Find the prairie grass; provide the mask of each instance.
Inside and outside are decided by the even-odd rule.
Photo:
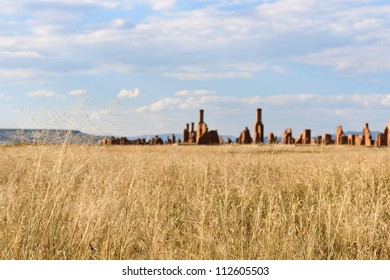
[[[238,146],[234,145],[216,146],[115,146],[64,145],[47,146],[0,146],[0,259],[257,259],[390,259],[390,149],[373,149],[361,147],[340,147]]]

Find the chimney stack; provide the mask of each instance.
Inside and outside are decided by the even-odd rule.
[[[204,111],[202,108],[199,112],[199,115],[200,121],[198,122],[203,123],[204,121]]]
[[[263,109],[259,108],[257,110],[257,118],[256,122],[259,123],[261,123],[261,119],[262,115],[261,117],[262,110]]]
[[[256,122],[254,126],[254,135],[253,142],[254,144],[261,143],[263,144],[264,142],[264,126],[261,119],[262,118],[261,113],[262,115],[262,110],[261,108],[257,108],[256,113]]]

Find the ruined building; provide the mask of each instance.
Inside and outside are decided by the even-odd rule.
[[[377,134],[377,138],[375,142],[375,144],[377,147],[386,146],[390,146],[390,120],[389,120],[387,125],[385,128],[383,133],[379,133]]]
[[[387,136],[386,135],[387,140],[386,142],[387,146],[390,146],[390,121],[389,119],[387,126],[384,131],[385,136],[386,134]]]
[[[367,122],[363,128],[362,137],[362,145],[368,146],[372,146],[374,144],[372,138],[370,130],[368,126],[368,124]]]
[[[372,138],[368,123],[364,125],[361,135],[356,134],[348,135],[345,134],[341,125],[337,125],[335,135],[333,140],[331,134],[325,134],[312,138],[310,129],[304,129],[300,135],[296,138],[293,137],[291,128],[287,128],[284,132],[281,143],[286,145],[290,144],[307,145],[311,144],[332,145],[368,146],[369,147],[374,146],[381,147],[386,146],[390,147],[390,119],[383,132],[377,133],[375,141]],[[144,139],[129,140],[125,137],[115,138],[117,137],[109,137],[101,139],[99,144],[104,145],[158,145],[165,144],[170,145],[177,144],[196,144],[200,145],[219,144],[230,144],[234,142],[227,136],[226,143],[218,134],[217,130],[213,130],[209,131],[207,125],[204,120],[204,109],[199,110],[199,121],[195,129],[195,122],[187,123],[183,133],[182,139],[176,139],[175,135],[167,136],[165,142],[157,135],[153,138],[149,140]],[[266,142],[264,135],[264,126],[262,122],[262,108],[256,108],[256,121],[254,125],[254,135],[253,139],[247,126],[235,141],[239,144],[257,144]],[[268,133],[268,144],[278,144],[278,138],[272,133]]]
[[[278,144],[278,140],[277,137],[275,137],[273,133],[269,133],[268,138],[268,144]]]
[[[174,134],[172,134],[172,138],[171,139],[168,135],[164,143],[165,144],[171,145],[176,143],[176,138]]]
[[[211,130],[205,133],[200,136],[197,142],[198,145],[205,145],[216,144],[220,144],[220,139],[217,130]]]
[[[194,130],[194,124],[192,121],[191,126],[191,131],[189,128],[189,123],[186,124],[186,127],[183,132],[183,139],[182,143],[185,143],[192,144],[196,143],[196,132]]]
[[[336,145],[344,145],[348,143],[348,136],[345,135],[343,131],[343,129],[341,125],[340,125],[336,127],[336,133],[334,143]]]
[[[256,122],[254,125],[254,134],[253,143],[255,144],[260,143],[264,143],[264,126],[262,122],[262,118],[261,113],[262,115],[262,109],[258,108],[256,114]]]
[[[350,135],[346,136],[348,137],[348,145],[355,145],[355,141],[356,135],[352,134],[354,135]]]
[[[321,143],[318,144],[329,145],[334,144],[334,141],[332,139],[332,135],[330,134],[323,134],[321,139]]]
[[[305,129],[300,135],[296,140],[295,138],[295,144],[312,144],[311,134],[311,130],[309,129]]]
[[[199,143],[199,138],[200,140],[201,136],[208,132],[208,128],[206,123],[204,121],[204,111],[202,108],[199,112],[199,122],[197,126],[196,137],[196,143]],[[219,143],[219,140],[218,141]]]
[[[251,137],[250,132],[248,128],[249,127],[245,127],[245,128],[241,133],[239,137],[237,138],[236,142],[239,144],[251,144],[253,141]]]
[[[152,139],[150,144],[153,145],[163,145],[164,143],[162,139],[157,135],[153,138]]]
[[[183,143],[188,143],[189,141],[189,136],[190,132],[189,129],[189,125],[187,122],[186,127],[183,132]]]
[[[292,136],[292,130],[291,128],[287,128],[284,133],[282,140],[282,144],[293,144],[295,143],[295,139]]]
[[[197,143],[196,142],[196,131],[194,129],[194,122],[192,122],[191,125],[191,129],[189,133],[189,136],[188,143],[193,144]]]
[[[183,134],[183,142],[181,143],[188,144],[197,144],[201,145],[212,144],[218,144],[220,143],[220,139],[217,130],[213,130],[209,131],[207,125],[204,121],[204,111],[202,108],[199,112],[199,120],[196,132],[194,129],[194,124],[192,121],[191,126],[191,131],[189,131],[189,124],[186,125],[186,129],[184,129]]]

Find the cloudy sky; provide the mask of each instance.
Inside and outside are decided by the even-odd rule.
[[[198,122],[198,109],[205,108],[205,119],[210,129],[217,129],[222,134],[238,135],[245,126],[253,128],[256,107],[262,108],[265,132],[282,133],[285,128],[291,127],[295,136],[307,127],[315,134],[334,132],[337,125],[342,124],[345,130],[360,130],[367,121],[372,130],[383,130],[390,116],[390,2],[383,0],[256,0],[144,0],[0,0],[0,128],[72,128],[91,133],[122,135],[132,135],[181,132],[187,122]]]

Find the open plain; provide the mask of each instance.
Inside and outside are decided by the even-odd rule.
[[[32,145],[26,146],[0,146],[0,259],[257,259],[390,259],[390,149],[340,146],[234,145],[208,146],[147,146]]]

